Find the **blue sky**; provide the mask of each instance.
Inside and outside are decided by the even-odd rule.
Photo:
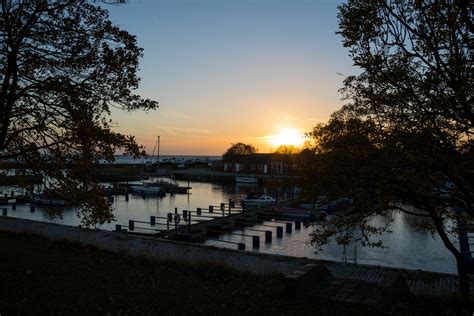
[[[253,1],[217,0],[180,0],[146,1],[130,0],[127,5],[109,7],[111,21],[137,37],[139,45],[145,49],[140,68],[141,85],[138,91],[141,95],[159,101],[160,109],[155,112],[113,113],[113,118],[118,124],[118,131],[136,135],[138,141],[151,149],[156,135],[161,135],[163,154],[221,154],[233,143],[241,141],[253,144],[263,153],[275,149],[276,143],[269,142],[272,136],[288,132],[301,135],[317,123],[327,120],[331,113],[342,105],[338,91],[344,78],[337,73],[346,75],[355,72],[346,49],[342,47],[340,36],[336,35],[337,27],[337,1],[321,0],[308,1],[258,0]]]

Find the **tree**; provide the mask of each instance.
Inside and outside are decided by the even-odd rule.
[[[296,154],[302,151],[301,150],[301,149],[293,145],[281,145],[276,148],[275,153],[282,154]]]
[[[230,148],[223,154],[223,159],[229,161],[239,156],[243,156],[253,154],[257,152],[257,149],[253,146],[249,144],[245,144],[240,142],[238,143],[232,143]]]
[[[372,227],[369,219],[383,214],[389,220],[394,209],[411,215],[430,219],[432,229],[438,233],[445,246],[456,258],[461,293],[469,293],[469,285],[464,254],[456,248],[448,236],[450,231],[457,232],[457,222],[473,219],[474,179],[474,153],[471,138],[474,130],[473,79],[473,25],[468,1],[426,1],[378,0],[364,1],[351,0],[339,7],[339,24],[344,46],[348,47],[355,66],[360,67],[360,74],[346,78],[342,92],[348,103],[331,117],[329,123],[317,125],[310,134],[315,142],[313,161],[306,173],[306,194],[322,194],[331,198],[348,197],[352,198],[352,207],[326,223],[321,230],[314,231],[312,241],[320,247],[335,235],[340,243],[359,238],[367,245],[380,246],[380,242],[369,237],[388,231],[387,226]]]
[[[112,131],[113,123],[108,117],[113,107],[127,111],[140,110],[152,110],[158,107],[157,102],[143,98],[131,92],[138,87],[138,64],[143,50],[137,46],[135,37],[113,25],[106,10],[85,0],[45,1],[14,1],[8,0],[1,3],[0,50],[1,89],[0,94],[0,161],[14,161],[27,172],[32,172],[40,175],[48,192],[54,192],[70,203],[79,204],[78,211],[85,225],[108,222],[113,218],[109,202],[100,194],[101,190],[95,178],[94,167],[101,159],[111,161],[115,152],[119,149],[128,154],[139,155],[142,149],[132,137]]]

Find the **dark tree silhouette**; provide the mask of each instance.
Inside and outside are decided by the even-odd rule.
[[[471,137],[474,130],[473,83],[473,25],[469,1],[426,1],[376,0],[364,1],[351,0],[339,7],[339,24],[344,46],[349,48],[354,64],[362,70],[359,75],[346,78],[342,92],[348,103],[325,124],[318,125],[311,134],[316,144],[313,161],[306,173],[307,194],[324,194],[332,198],[349,197],[353,200],[352,208],[331,220],[313,234],[313,242],[320,246],[336,235],[342,243],[354,238],[354,229],[360,230],[363,242],[377,247],[381,243],[368,237],[387,231],[387,226],[374,227],[369,224],[372,217],[380,215],[390,217],[394,209],[431,220],[431,228],[438,233],[445,246],[456,258],[461,293],[468,293],[469,287],[465,257],[449,238],[449,231],[456,232],[457,224],[449,228],[449,223],[473,220],[474,178],[474,158]]]
[[[63,199],[80,204],[79,210],[83,224],[88,225],[110,221],[113,217],[109,203],[99,194],[101,190],[94,178],[94,165],[101,159],[112,160],[117,149],[138,156],[141,150],[132,137],[112,131],[113,123],[108,117],[112,108],[118,108],[126,111],[141,110],[152,110],[158,107],[157,102],[142,98],[132,92],[139,84],[137,73],[142,50],[138,47],[134,36],[112,25],[106,10],[85,0],[65,1],[8,1],[1,2],[0,55],[1,90],[0,95],[0,161],[14,161],[26,169],[39,175],[44,179],[43,184],[51,191],[60,192]]]
[[[240,142],[239,143],[231,144],[231,146],[223,155],[223,159],[228,161],[240,156],[249,155],[257,152],[257,149],[253,146],[249,144],[245,144]]]

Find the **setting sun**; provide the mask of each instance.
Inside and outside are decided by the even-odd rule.
[[[278,134],[264,137],[264,138],[268,140],[269,143],[275,146],[288,145],[292,145],[297,147],[303,145],[304,141],[304,134],[295,129],[289,128],[281,128]]]

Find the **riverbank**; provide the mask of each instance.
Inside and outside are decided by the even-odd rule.
[[[0,243],[2,247],[0,254],[0,311],[1,315],[18,314],[110,314],[115,315],[142,314],[258,314],[332,315],[401,313],[406,314],[437,314],[467,311],[456,299],[443,299],[414,301],[409,305],[387,305],[369,306],[353,303],[335,302],[326,298],[310,298],[288,290],[284,279],[278,275],[262,276],[237,272],[219,265],[205,264],[188,264],[164,260],[154,260],[142,257],[131,257],[69,242],[54,242],[31,235],[0,232]]]
[[[319,302],[325,306],[327,300],[356,306],[357,311],[360,304],[370,306],[376,310],[383,310],[388,303],[391,309],[416,309],[432,301],[441,306],[450,306],[451,302],[456,302],[458,282],[456,276],[452,275],[357,264],[347,264],[338,262],[265,254],[206,246],[100,230],[92,230],[41,222],[4,217],[0,217],[0,231],[27,236],[34,235],[49,239],[41,242],[53,247],[51,241],[80,244],[79,248],[92,249],[115,253],[114,258],[122,260],[161,262],[172,262],[177,265],[187,267],[191,270],[209,266],[218,271],[219,279],[228,273],[232,275],[251,275],[267,285],[282,295],[291,287],[291,295],[311,297],[307,300]],[[37,249],[26,245],[18,245],[13,248],[5,240],[0,257],[0,271],[9,271],[0,275],[4,277],[12,271],[10,266],[2,267],[3,262],[16,262],[15,257],[20,249],[27,248]],[[63,264],[59,257],[49,259],[49,250],[45,249],[46,264],[52,260],[56,264]],[[77,292],[75,283],[83,281],[70,276],[72,289],[65,292]],[[33,256],[25,261],[34,266],[38,260]],[[91,266],[91,273],[96,273],[94,262],[86,264]],[[119,278],[111,282],[128,286]],[[269,280],[279,280],[278,285],[274,285]],[[151,273],[147,282],[153,280],[154,273]],[[231,287],[225,290],[232,294]],[[4,291],[8,291],[8,287],[0,288]],[[68,273],[77,274],[73,269]],[[288,314],[293,310],[287,308]],[[103,272],[104,268],[96,268]],[[196,287],[200,281],[195,281]]]

